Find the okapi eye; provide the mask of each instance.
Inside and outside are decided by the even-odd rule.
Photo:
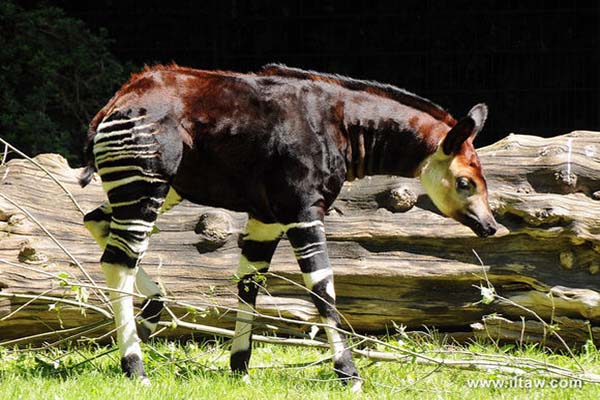
[[[470,180],[467,178],[463,177],[459,177],[456,181],[456,186],[458,190],[467,190],[470,188],[471,184]]]

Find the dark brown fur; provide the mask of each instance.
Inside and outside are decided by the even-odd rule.
[[[217,71],[204,71],[169,65],[148,67],[131,78],[90,123],[90,142],[99,123],[114,110],[138,116],[142,108],[152,121],[161,122],[164,143],[176,142],[185,144],[181,152],[174,147],[172,152],[170,183],[184,197],[198,203],[247,212],[265,222],[291,222],[297,220],[297,211],[315,204],[331,205],[345,180],[376,174],[414,176],[422,160],[435,151],[439,142],[456,122],[452,116],[434,103],[392,86],[273,65],[266,66],[257,75]]]

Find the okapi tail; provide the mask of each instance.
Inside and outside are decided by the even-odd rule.
[[[94,138],[96,134],[96,129],[99,123],[100,122],[96,122],[96,116],[90,124],[87,137],[84,146],[84,154],[83,156],[85,164],[84,168],[81,174],[80,174],[78,182],[82,188],[86,187],[91,181],[96,170],[94,159],[93,148],[93,144]]]
[[[84,148],[84,154],[83,156],[85,164],[84,168],[79,177],[78,182],[82,188],[86,187],[91,181],[96,170],[94,161],[93,148],[93,140],[96,133],[94,128],[92,130],[92,124],[90,124],[90,127]]]
[[[95,171],[95,167],[92,165],[86,165],[80,176],[78,181],[81,187],[83,188],[87,186],[91,181],[93,179],[93,175]]]

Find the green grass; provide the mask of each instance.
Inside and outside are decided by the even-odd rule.
[[[146,367],[152,382],[152,387],[145,387],[122,376],[119,369],[118,352],[101,355],[112,348],[91,346],[68,349],[39,351],[0,348],[0,399],[47,399],[51,400],[84,399],[158,399],[162,400],[175,399],[358,399],[493,399],[600,399],[600,385],[584,383],[581,388],[562,389],[550,387],[549,381],[545,381],[546,387],[541,389],[511,388],[469,388],[469,380],[485,379],[494,381],[505,380],[507,385],[509,377],[490,373],[467,371],[443,367],[434,372],[435,367],[419,365],[414,362],[383,362],[373,363],[365,359],[357,359],[357,365],[365,381],[362,395],[354,395],[337,380],[329,362],[306,367],[297,365],[323,359],[327,354],[319,350],[271,345],[255,345],[249,383],[231,376],[228,370],[228,346],[213,342],[179,344],[159,341],[152,344],[152,349],[144,346]],[[576,368],[576,362],[567,356],[539,350],[536,346],[520,349],[506,347],[502,349],[489,345],[473,344],[462,349],[486,353],[505,352],[510,355],[545,360],[564,367]],[[600,352],[592,345],[577,355],[577,361],[591,372],[600,373]],[[432,343],[420,343],[418,351],[441,349]],[[93,361],[84,361],[97,356]]]

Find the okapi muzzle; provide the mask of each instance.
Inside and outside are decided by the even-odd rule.
[[[470,228],[480,237],[487,237],[495,234],[497,230],[497,225],[488,202],[487,184],[485,180],[479,159],[473,145],[474,138],[484,125],[487,115],[487,107],[483,104],[479,104],[472,108],[467,117],[460,120],[447,134],[440,144],[437,151],[425,160],[421,172],[421,181],[426,191],[438,209],[448,216]]]

